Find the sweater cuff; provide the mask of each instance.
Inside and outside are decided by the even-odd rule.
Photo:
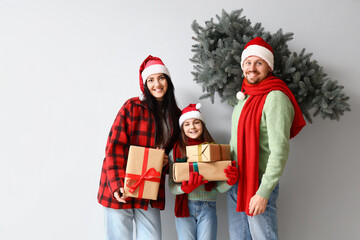
[[[258,191],[257,190],[256,195],[258,195],[268,200],[270,197],[270,193],[271,195],[272,190],[268,188],[268,187],[263,184],[260,184]]]
[[[218,181],[217,183],[216,190],[220,193],[224,193],[228,191],[233,185],[230,185],[226,182],[228,181]]]

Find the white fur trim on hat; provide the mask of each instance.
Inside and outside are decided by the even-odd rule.
[[[187,119],[191,119],[193,118],[202,120],[204,123],[204,121],[202,117],[200,112],[198,111],[191,111],[189,112],[188,112],[180,116],[179,121],[179,126],[181,127],[184,121],[189,120]]]
[[[241,61],[241,67],[243,70],[243,64],[246,59],[247,58],[251,56],[256,56],[261,58],[266,61],[271,69],[272,71],[274,68],[274,56],[272,52],[268,49],[262,46],[258,45],[250,45],[242,52]]]
[[[145,68],[141,74],[143,81],[145,82],[148,77],[153,74],[159,73],[163,73],[167,75],[167,76],[171,78],[170,74],[166,66],[159,64],[153,64],[155,65],[150,65],[150,66]]]

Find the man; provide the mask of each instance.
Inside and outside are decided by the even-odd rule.
[[[283,81],[273,76],[274,61],[273,48],[261,38],[257,37],[247,43],[241,57],[241,65],[245,77],[243,81],[242,91],[237,94],[239,101],[233,111],[231,137],[230,142],[233,160],[237,160],[239,171],[239,181],[227,194],[229,228],[230,239],[253,239],[257,240],[278,239],[277,214],[276,202],[279,188],[278,183],[288,157],[289,149],[289,140],[297,134],[305,125],[303,116],[294,96]]]

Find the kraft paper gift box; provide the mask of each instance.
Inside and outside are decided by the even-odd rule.
[[[160,150],[136,146],[130,146],[125,176],[124,185],[124,196],[138,198],[156,200],[157,198],[159,189],[164,156],[164,150]]]
[[[209,162],[227,160],[231,160],[230,145],[224,144],[199,144],[201,145],[186,146],[187,160],[189,162]]]
[[[197,172],[201,175],[202,175],[204,180],[215,181],[225,181],[228,179],[224,173],[224,169],[228,167],[230,165],[231,167],[231,161],[229,160],[227,161],[220,161],[204,163],[205,162],[193,162],[175,163],[174,162],[172,171],[173,175],[173,179],[175,183],[176,182],[188,181],[190,172]]]

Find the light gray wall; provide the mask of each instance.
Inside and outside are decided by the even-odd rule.
[[[21,0],[0,0],[0,200],[0,239],[103,239],[103,216],[102,209],[96,200],[99,178],[107,135],[117,112],[127,98],[141,94],[138,85],[138,68],[143,59],[149,54],[162,57],[171,72],[179,105],[183,107],[192,102],[198,102],[198,98],[202,93],[201,88],[192,79],[191,49],[193,33],[190,26],[194,18],[203,25],[205,21],[224,10],[244,9],[244,14],[254,22],[261,22],[267,31],[276,32],[280,27],[286,32],[295,32],[294,38],[289,44],[292,51],[299,51],[304,48],[311,53],[332,79],[337,79],[351,98],[350,102],[352,109],[338,122],[315,118],[291,143],[291,154],[281,181],[281,194],[278,202],[280,237],[284,239],[354,239],[359,236],[360,216],[359,201],[360,165],[358,156],[360,129],[358,124],[360,120],[359,104],[360,100],[360,50],[359,46],[360,2],[356,0],[254,1],[225,0],[221,1],[197,0],[169,1],[161,0],[145,1],[101,0]],[[213,106],[208,99],[202,102],[208,127],[218,141],[224,143],[229,142],[231,108],[217,100]],[[174,226],[173,207],[174,198],[167,191],[167,208],[162,214],[163,239],[175,239],[176,233]],[[226,204],[225,198],[222,194],[218,199],[219,239],[227,239]]]

